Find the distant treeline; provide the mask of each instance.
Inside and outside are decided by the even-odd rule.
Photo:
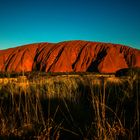
[[[12,78],[20,76],[26,76],[30,78],[34,77],[34,76],[38,77],[39,76],[51,76],[66,75],[82,75],[80,76],[85,75],[114,75],[114,73],[104,73],[90,72],[43,72],[37,71],[34,71],[30,72],[0,72],[0,77],[2,78],[7,77],[11,78],[10,77]]]
[[[0,78],[9,77],[9,78],[11,77],[12,78],[20,76],[28,76],[26,77],[31,78],[41,76],[51,76],[66,75],[90,75],[90,74],[93,75],[115,75],[116,77],[125,76],[133,76],[135,75],[140,76],[140,68],[138,67],[134,67],[136,68],[127,68],[121,69],[117,71],[115,72],[117,73],[107,73],[91,72],[43,72],[39,71],[25,72],[0,72]]]

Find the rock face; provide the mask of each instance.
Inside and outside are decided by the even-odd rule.
[[[9,49],[4,50],[0,50],[0,71],[3,72],[19,72],[36,71],[57,72],[84,72],[88,71],[91,72],[112,73],[118,70],[123,68],[136,67],[140,67],[140,50],[135,49],[122,45],[106,43],[91,42],[85,41],[68,41],[66,42],[62,42],[54,44],[52,43],[42,43],[27,45]]]

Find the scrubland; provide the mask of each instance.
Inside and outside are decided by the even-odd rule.
[[[0,78],[0,139],[23,139],[54,140],[98,140],[135,140],[139,139],[140,132],[139,123],[139,109],[140,105],[139,101],[140,97],[140,77],[134,74],[130,75],[117,77],[113,74],[109,75],[105,75],[97,74],[85,73],[81,74],[75,73],[77,74],[71,74],[39,75],[35,74],[31,76],[24,76],[10,77],[6,77]]]

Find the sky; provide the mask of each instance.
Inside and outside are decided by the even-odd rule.
[[[125,45],[140,49],[140,0],[0,0],[0,49],[4,49],[18,46],[26,44],[42,42],[58,42],[70,40],[83,40],[101,42],[107,42]]]

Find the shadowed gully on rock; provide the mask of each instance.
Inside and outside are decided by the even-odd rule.
[[[3,72],[23,72],[34,71],[55,72],[94,72],[109,73],[113,73],[120,69],[124,68],[135,67],[140,67],[140,50],[135,49],[127,46],[115,44],[84,41],[65,41],[67,42],[53,43],[39,43],[21,46],[20,47],[12,48],[0,51],[0,71]]]

